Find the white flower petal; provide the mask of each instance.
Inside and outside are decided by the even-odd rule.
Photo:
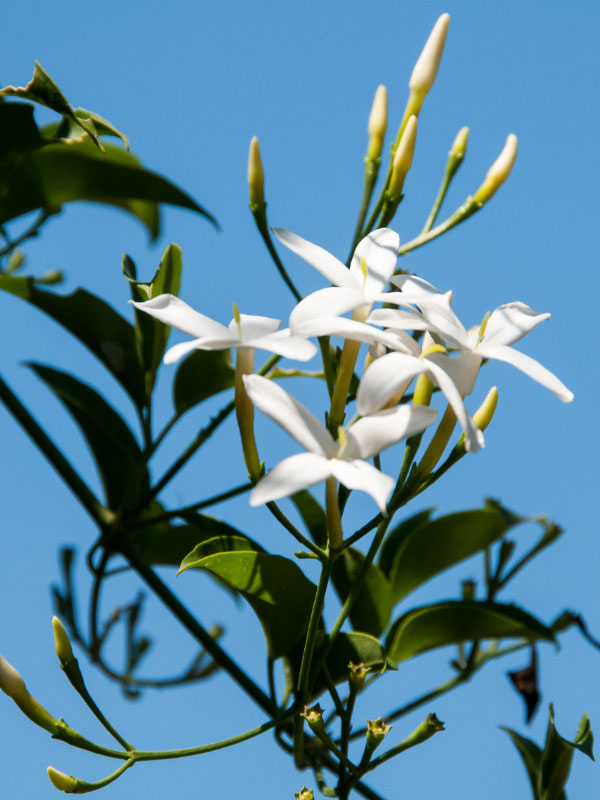
[[[272,333],[278,330],[281,324],[281,320],[271,318],[263,316],[240,314],[241,341],[244,343]],[[238,326],[234,318],[229,325],[230,332],[237,338],[239,338]]]
[[[305,489],[331,476],[331,461],[323,456],[312,453],[301,453],[285,459],[278,464],[259,481],[251,493],[249,500],[252,507],[289,496]]]
[[[331,472],[338,481],[350,489],[358,489],[366,492],[371,495],[384,515],[386,514],[386,505],[395,485],[393,478],[381,472],[367,462],[360,460],[346,461],[339,459],[329,459]]]
[[[362,284],[357,282],[345,265],[326,250],[285,229],[273,228],[272,231],[279,241],[316,269],[334,285],[353,289],[360,291]]]
[[[175,363],[190,352],[197,349],[204,349],[197,347],[197,340],[190,341],[179,343],[173,346],[167,350],[162,361],[166,364],[171,364]]]
[[[384,289],[387,285],[393,273],[398,259],[399,237],[397,233],[387,228],[382,228],[374,231],[360,241],[354,253],[350,267],[350,271],[362,289],[365,296],[370,298]],[[367,269],[367,275],[365,279],[361,265],[363,258]]]
[[[304,338],[289,334],[291,329],[287,328],[261,337],[253,341],[244,342],[246,346],[269,351],[280,355],[287,358],[295,359],[301,361],[307,361],[313,357],[317,351],[317,347],[311,342]]]
[[[408,383],[415,376],[426,369],[421,360],[413,356],[396,352],[392,352],[379,358],[369,366],[359,384],[356,397],[358,413],[362,416],[372,413],[381,409],[398,389]]]
[[[499,307],[491,314],[486,326],[484,336],[482,341],[486,344],[499,345],[511,345],[519,340],[540,323],[550,318],[550,313],[538,313],[524,303],[518,301],[504,304]]]
[[[281,426],[307,450],[320,455],[331,456],[337,453],[338,447],[330,433],[320,421],[304,406],[296,400],[277,384],[269,379],[256,375],[244,375],[243,379],[245,388],[253,404]]]
[[[186,303],[175,296],[168,294],[164,294],[143,302],[128,301],[135,307],[147,313],[164,323],[196,338],[205,337],[214,337],[227,335],[228,329],[220,323],[194,310]]]
[[[369,316],[367,322],[382,327],[394,330],[428,330],[431,326],[422,316],[420,313],[411,309],[405,310],[383,308],[373,310]],[[415,349],[416,354],[420,352],[420,346],[414,341]]]
[[[311,321],[317,317],[336,317],[360,306],[368,305],[369,303],[358,290],[338,287],[329,287],[310,294],[297,304],[290,315],[289,322],[290,329],[295,333],[298,326],[307,321]]]
[[[478,351],[466,351],[455,357],[450,357],[441,353],[431,353],[426,357],[428,362],[432,362],[438,365],[449,375],[460,394],[463,398],[471,394],[482,362],[482,357]]]
[[[428,426],[434,422],[437,416],[437,410],[426,406],[404,405],[362,417],[346,431],[349,454],[356,452],[364,459],[369,458],[401,440],[422,432]]]
[[[572,402],[574,395],[556,376],[534,359],[510,347],[502,345],[486,345],[482,343],[477,351],[481,356],[496,359],[511,364],[551,391],[563,402]]]
[[[406,293],[413,294],[420,297],[424,300],[442,300],[446,295],[438,290],[434,285],[415,275],[409,274],[394,275],[390,280],[391,283]]]
[[[391,349],[406,351],[408,348],[400,332],[382,332],[364,323],[354,320],[341,317],[321,317],[304,321],[294,328],[294,334],[301,336],[334,336],[371,344],[379,343]]]

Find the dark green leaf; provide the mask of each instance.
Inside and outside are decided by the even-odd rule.
[[[531,615],[516,606],[491,602],[461,601],[446,601],[434,605],[421,607],[408,612],[396,621],[388,634],[386,645],[389,656],[396,662],[406,660],[428,650],[455,643],[489,639],[516,638],[531,641],[539,640],[554,641],[552,631]]]
[[[39,131],[33,117],[33,106],[27,104],[3,102],[0,105],[0,178],[4,173],[4,162],[18,154],[40,147],[46,143]]]
[[[38,289],[31,277],[0,275],[0,289],[7,291],[29,302],[57,321],[91,350],[122,385],[138,408],[143,408],[145,401],[144,380],[137,356],[134,328],[110,306],[96,296],[81,289],[65,296]]]
[[[400,534],[393,532],[392,544],[388,544],[383,557],[389,566],[389,575],[394,604],[398,602],[424,583],[441,572],[484,549],[503,536],[520,518],[508,515],[497,504],[489,502],[485,508],[455,513],[430,521],[425,517],[430,512],[422,512],[423,523],[405,525]],[[414,516],[408,523],[417,522]]]
[[[384,631],[388,623],[392,609],[392,599],[390,585],[380,568],[371,563],[357,599],[350,613],[350,619],[354,629],[378,636]],[[358,576],[364,562],[364,555],[356,549],[349,548],[335,561],[332,575],[332,579],[340,600],[344,603]]]
[[[531,740],[506,727],[501,726],[501,729],[505,731],[510,737],[520,755],[528,775],[533,795],[533,800],[540,800],[539,791],[538,791],[542,752],[538,745]]]
[[[211,215],[187,194],[161,176],[143,168],[136,157],[118,147],[106,144],[106,153],[97,152],[87,141],[79,144],[52,144],[23,153],[2,166],[3,178],[0,194],[0,224],[37,209],[54,209],[67,202],[81,200],[111,204],[135,214],[140,207],[130,203],[134,200],[154,203],[166,203],[190,209],[204,216],[215,224]],[[145,205],[141,220],[146,225],[150,216]],[[156,235],[156,230],[151,230],[152,235]]]
[[[320,547],[324,547],[327,541],[327,533],[325,513],[322,507],[309,491],[305,490],[293,495],[291,499],[300,514],[305,525],[314,542]]]
[[[149,475],[137,442],[129,428],[120,416],[93,388],[64,372],[36,363],[28,364],[61,401],[71,414],[80,428],[89,446],[97,466],[105,490],[107,505],[115,511],[123,504],[125,508],[133,508],[149,488]]]
[[[181,415],[197,404],[218,393],[234,386],[235,378],[235,371],[231,364],[229,351],[210,351],[196,350],[189,354],[181,363],[176,372],[173,385],[173,401],[176,413]]]
[[[66,118],[85,131],[100,150],[104,149],[98,137],[98,133],[92,119],[86,116],[86,112],[82,109],[78,109],[79,114],[76,113],[58,87],[36,60],[33,76],[29,83],[24,87],[7,86],[0,90],[0,96],[13,96],[33,101],[52,109]],[[101,121],[111,126],[106,121]]]
[[[197,568],[206,569],[235,589],[249,602],[263,626],[270,656],[276,658],[287,654],[306,632],[316,589],[315,585],[307,579],[297,565],[290,560],[280,556],[254,552],[226,552],[208,556],[193,564]]]
[[[403,542],[413,534],[413,532],[425,525],[429,521],[434,510],[432,507],[419,512],[405,519],[398,525],[388,532],[385,538],[379,553],[378,562],[380,567],[385,574],[389,577],[392,569],[395,556],[399,548],[403,546]]]
[[[67,143],[79,143],[85,140],[87,133],[80,123],[80,119],[92,121],[98,135],[113,136],[121,139],[127,150],[129,150],[129,141],[126,135],[120,131],[108,121],[94,112],[81,108],[75,108],[73,117],[64,117],[59,123],[51,123],[42,127],[41,132],[47,140],[59,139]]]
[[[570,742],[561,737],[555,728],[553,706],[549,705],[549,720],[544,749],[541,759],[539,794],[540,800],[558,800],[568,780],[574,749],[580,750],[593,760],[593,736],[587,714],[582,717],[574,741]]]
[[[193,550],[186,555],[181,562],[177,575],[189,568],[194,568],[198,567],[198,562],[204,558],[219,553],[244,551],[265,552],[263,547],[247,537],[240,535],[228,535],[226,536],[219,536],[208,539],[196,545]]]

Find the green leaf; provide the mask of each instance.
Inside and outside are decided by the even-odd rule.
[[[98,132],[92,119],[88,117],[83,109],[78,109],[79,115],[70,105],[57,85],[43,69],[40,64],[36,61],[33,75],[28,84],[24,87],[7,86],[0,90],[0,96],[13,96],[33,101],[49,108],[59,113],[87,133],[96,146],[102,151],[103,147],[98,136]]]
[[[214,537],[201,542],[195,546],[193,550],[186,555],[181,562],[177,575],[190,568],[197,568],[199,561],[208,556],[225,552],[246,552],[250,551],[259,552],[265,552],[264,548],[246,536],[240,534],[238,535],[223,535]]]
[[[0,177],[4,174],[3,163],[18,154],[43,146],[46,142],[40,133],[34,120],[33,114],[34,108],[30,104],[0,102]]]
[[[7,291],[39,308],[64,327],[92,351],[125,389],[139,410],[145,405],[144,377],[137,357],[134,328],[110,306],[96,296],[81,289],[65,296],[38,289],[31,277],[0,275],[0,289]]]
[[[593,760],[593,736],[587,714],[583,716],[579,724],[575,739],[572,743],[568,741],[558,734],[554,724],[554,713],[552,703],[549,707],[549,720],[544,749],[541,759],[541,766],[539,778],[539,794],[540,800],[559,800],[568,779],[574,750],[576,749],[584,753]]]
[[[305,490],[291,496],[291,499],[298,511],[307,530],[316,544],[321,547],[325,547],[327,540],[327,532],[325,512],[320,504],[309,491]]]
[[[542,640],[554,642],[553,631],[528,613],[513,605],[490,602],[464,601],[445,601],[440,603],[411,610],[396,621],[388,634],[386,645],[389,656],[397,662],[409,659],[425,651],[451,644],[486,639],[519,638],[529,641]]]
[[[357,599],[350,613],[350,620],[354,629],[378,636],[384,631],[388,623],[392,609],[392,598],[390,584],[380,568],[371,563]],[[335,561],[332,574],[332,579],[339,598],[343,604],[356,581],[364,562],[365,558],[361,552],[353,548],[349,548]]]
[[[84,436],[95,460],[104,488],[108,507],[116,511],[123,503],[125,508],[135,507],[149,487],[149,475],[138,444],[130,429],[117,412],[91,387],[69,374],[37,363],[27,363],[61,401],[73,417]]]
[[[28,151],[9,161],[2,164],[2,187],[0,191],[0,225],[35,209],[55,209],[68,202],[79,200],[106,203],[126,210],[135,215],[147,226],[151,216],[146,206],[139,206],[139,202],[150,203],[166,203],[190,209],[200,214],[216,225],[214,218],[192,198],[163,177],[142,167],[135,156],[118,147],[106,144],[104,153],[97,152],[89,142],[71,144],[57,143]],[[151,229],[151,234],[156,237],[158,230]],[[140,217],[136,212],[144,210]]]
[[[208,570],[242,595],[252,607],[261,622],[266,638],[270,657],[276,658],[287,654],[306,632],[316,589],[315,585],[307,579],[297,565],[289,559],[280,556],[254,552],[225,552],[207,556],[194,563],[194,567]]]
[[[542,751],[536,743],[525,737],[506,727],[501,726],[501,729],[505,731],[510,737],[520,755],[528,775],[533,795],[533,800],[540,800],[538,788],[542,755]]]
[[[214,395],[233,387],[235,380],[235,371],[231,364],[229,351],[208,351],[196,350],[187,356],[181,363],[176,372],[173,385],[173,403],[177,414],[181,415],[197,404]]]
[[[388,571],[394,603],[398,602],[424,583],[445,570],[484,549],[499,539],[515,524],[521,520],[503,509],[497,504],[488,501],[485,508],[454,513],[432,521],[428,519],[429,512],[422,512],[420,517],[422,521],[418,524],[419,515],[408,520],[400,532],[392,532],[392,538],[382,557],[389,566]]]
[[[379,551],[378,563],[383,572],[389,577],[392,569],[395,556],[399,548],[403,546],[403,542],[412,535],[413,532],[425,525],[429,521],[434,510],[432,507],[419,512],[405,519],[398,525],[388,532]]]
[[[41,130],[43,136],[48,140],[58,140],[68,143],[79,143],[86,140],[87,133],[80,123],[80,119],[91,120],[98,135],[113,136],[121,139],[127,150],[129,150],[129,142],[128,137],[114,126],[110,122],[94,112],[81,108],[75,108],[73,117],[63,117],[60,122],[44,125]]]

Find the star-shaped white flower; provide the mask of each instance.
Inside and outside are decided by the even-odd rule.
[[[503,304],[490,314],[482,325],[467,331],[451,308],[448,294],[443,295],[429,285],[430,289],[423,293],[422,300],[418,302],[419,310],[378,309],[371,313],[367,321],[391,330],[426,330],[462,353],[459,357],[445,360],[443,356],[432,354],[430,359],[439,364],[452,376],[463,397],[471,393],[483,358],[499,360],[511,364],[551,391],[563,402],[572,402],[573,394],[556,376],[534,359],[511,347],[540,323],[550,318],[550,313],[538,313],[524,303],[519,301]],[[393,282],[398,283],[408,276],[401,276],[400,280],[394,277]]]
[[[128,301],[136,308],[149,314],[162,322],[194,337],[192,341],[176,344],[167,351],[164,357],[165,363],[174,363],[193,349],[214,350],[234,348],[262,349],[287,357],[303,361],[309,360],[316,352],[316,346],[304,338],[291,335],[289,329],[278,330],[282,321],[266,317],[240,314],[226,326],[196,311],[178,297],[168,294],[164,294],[144,302]]]
[[[255,405],[282,427],[308,451],[283,460],[258,482],[250,496],[250,504],[254,506],[294,494],[332,476],[348,488],[362,490],[371,495],[383,513],[395,484],[394,480],[365,461],[401,439],[420,433],[436,419],[436,409],[418,406],[403,406],[366,416],[351,425],[336,442],[327,429],[312,413],[274,382],[256,375],[246,375],[243,380],[247,394]]]

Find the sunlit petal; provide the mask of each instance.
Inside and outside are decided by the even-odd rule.
[[[382,513],[386,514],[386,506],[395,485],[393,478],[381,472],[367,462],[360,460],[346,461],[338,459],[329,459],[331,472],[338,481],[350,489],[356,489],[364,491],[372,496]]]
[[[315,453],[301,453],[282,460],[257,483],[250,495],[250,506],[256,506],[295,494],[331,476],[333,461]]]
[[[317,351],[317,347],[311,342],[304,338],[294,336],[290,334],[290,329],[286,328],[250,341],[245,342],[246,346],[269,351],[285,357],[301,361],[307,361],[313,357]]]
[[[382,228],[374,231],[360,241],[355,251],[351,262],[350,271],[362,289],[365,296],[370,298],[384,289],[387,285],[393,273],[398,259],[399,237],[397,233],[387,228]],[[367,271],[366,278],[360,261],[364,261]]]
[[[357,454],[364,459],[369,458],[401,440],[422,432],[427,427],[434,422],[437,416],[437,410],[426,406],[403,405],[363,417],[347,429],[348,449],[351,454],[355,449]]]
[[[301,301],[292,311],[289,320],[290,329],[295,333],[298,326],[307,321],[311,321],[318,317],[336,317],[361,306],[368,305],[368,302],[358,290],[338,287],[329,287],[310,294]]]
[[[272,231],[279,241],[316,269],[334,285],[353,289],[360,291],[362,284],[357,282],[345,265],[326,250],[285,229],[273,228]]]
[[[550,313],[538,313],[524,303],[518,301],[501,305],[491,314],[486,326],[483,341],[486,345],[511,345],[519,340],[540,323],[550,318]]]
[[[465,449],[474,453],[484,448],[484,439],[483,434],[475,424],[465,408],[464,401],[451,376],[432,359],[426,358],[422,360],[430,367],[430,373],[448,401],[465,434]],[[442,363],[446,365],[454,360],[447,357]]]
[[[481,344],[477,352],[484,357],[496,359],[511,364],[554,393],[562,402],[572,402],[574,395],[556,376],[534,359],[510,347],[502,345],[487,345]]]
[[[370,414],[381,409],[398,389],[407,384],[418,374],[427,369],[421,360],[411,355],[396,352],[392,352],[377,359],[369,366],[359,384],[357,392],[357,412],[362,415]]]
[[[278,330],[281,324],[281,320],[260,316],[240,314],[241,339],[244,343],[272,333]],[[234,318],[229,325],[229,330],[237,337],[239,334],[236,320]]]
[[[163,294],[147,301],[141,302],[128,301],[136,308],[147,313],[162,322],[196,338],[209,336],[214,337],[227,335],[227,327],[204,315],[194,310],[186,303],[174,295]]]

